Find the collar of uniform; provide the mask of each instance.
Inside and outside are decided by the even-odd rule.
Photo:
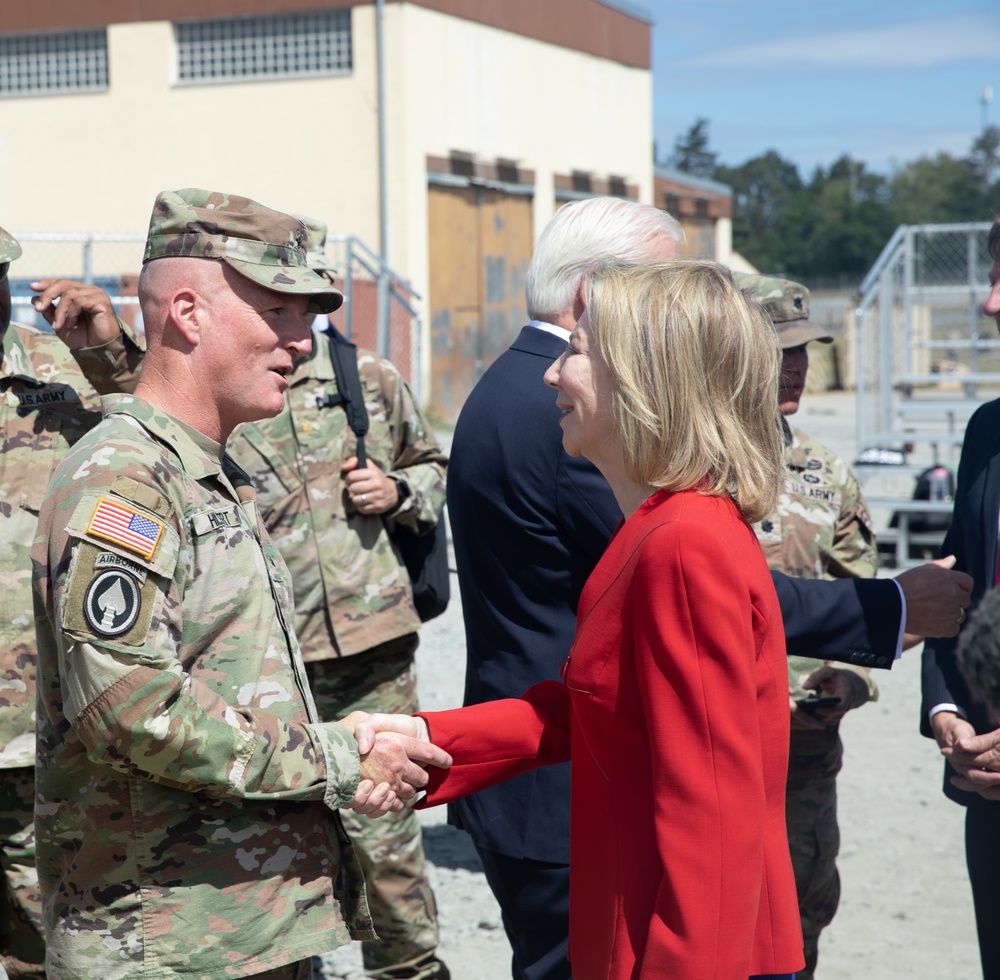
[[[782,421],[785,432],[785,452],[788,465],[794,468],[804,468],[808,462],[807,455],[799,437],[799,431],[782,417]]]
[[[156,440],[168,444],[181,460],[184,470],[196,480],[211,476],[219,476],[222,471],[223,446],[143,399],[132,395],[117,394],[104,396],[102,400],[103,416],[122,415],[130,417]]]
[[[4,335],[2,348],[3,352],[2,365],[0,369],[0,378],[21,378],[37,384],[45,383],[37,375],[20,335],[20,330],[29,329],[10,323]]]

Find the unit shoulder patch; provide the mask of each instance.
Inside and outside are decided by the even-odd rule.
[[[87,588],[84,598],[84,616],[90,629],[99,635],[107,637],[117,637],[129,631],[138,618],[141,607],[141,596],[139,582],[127,573],[118,569],[109,569],[96,574]]]
[[[133,646],[140,646],[146,643],[163,580],[134,561],[120,555],[101,550],[91,541],[83,540],[76,546],[66,586],[66,598],[63,607],[61,627],[71,632]]]

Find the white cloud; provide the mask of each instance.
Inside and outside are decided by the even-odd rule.
[[[991,14],[971,12],[952,16],[899,24],[892,26],[785,39],[741,46],[675,62],[671,69],[707,68],[746,69],[783,67],[854,69],[922,69],[961,61],[980,60],[995,61],[1000,50],[1000,17]]]

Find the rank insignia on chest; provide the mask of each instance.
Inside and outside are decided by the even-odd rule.
[[[102,572],[95,576],[87,588],[84,599],[84,615],[87,623],[94,632],[107,637],[119,636],[127,632],[136,623],[141,607],[141,594],[137,581],[128,574],[117,569]]]
[[[138,512],[125,505],[101,497],[88,525],[86,533],[121,546],[140,555],[147,560],[152,558],[164,529],[162,522]]]

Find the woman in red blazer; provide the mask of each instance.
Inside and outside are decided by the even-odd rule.
[[[586,308],[565,352],[545,374],[562,410],[563,447],[594,462],[609,482],[625,517],[580,597],[576,637],[559,682],[536,684],[522,698],[421,715],[433,741],[454,757],[450,770],[431,769],[426,805],[442,804],[539,765],[572,759],[570,953],[575,980],[743,980],[752,975],[789,975],[803,965],[799,917],[784,825],[784,791],[789,734],[783,625],[768,569],[750,525],[773,508],[782,464],[777,405],[778,349],[770,320],[739,292],[727,270],[707,262],[683,262],[595,272],[586,285]],[[373,716],[367,726],[424,734],[422,722]]]

